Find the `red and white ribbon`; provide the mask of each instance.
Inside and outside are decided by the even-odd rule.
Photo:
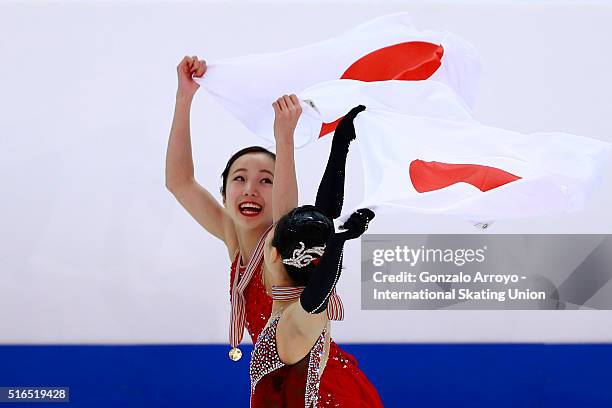
[[[271,225],[262,235],[257,243],[244,273],[241,277],[239,272],[241,261],[241,255],[236,263],[235,270],[231,272],[235,274],[232,287],[230,323],[229,339],[231,346],[235,348],[242,341],[245,325],[245,313],[246,315],[244,292],[254,274],[261,266],[263,259],[265,238],[273,226]]]
[[[300,297],[301,294],[304,289],[304,286],[286,286],[288,287],[273,286],[272,291],[272,296],[273,300],[292,300]],[[327,309],[327,315],[330,320],[340,321],[344,319],[344,314],[342,301],[336,292],[336,289],[334,288],[330,297]]]

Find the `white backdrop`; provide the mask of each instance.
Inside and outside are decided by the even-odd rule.
[[[226,343],[229,311],[229,265],[223,245],[199,227],[164,188],[164,161],[176,86],[176,65],[185,54],[195,54],[209,60],[253,53],[278,51],[322,40],[376,16],[410,10],[418,28],[451,31],[472,42],[484,57],[484,72],[475,114],[485,124],[524,132],[561,131],[612,141],[612,80],[612,57],[608,51],[612,30],[612,5],[451,3],[298,2],[222,3],[0,3],[0,112],[0,170],[2,197],[0,204],[0,343]],[[334,336],[341,342],[483,342],[554,341],[587,342],[612,341],[611,311],[360,311],[359,242],[351,242],[346,249],[346,268],[339,286],[347,311],[346,321],[334,325]],[[201,91],[193,104],[192,133],[197,179],[216,194],[226,159],[239,147],[261,143]],[[486,233],[612,233],[612,168],[608,168],[601,187],[585,210],[575,214],[498,223]],[[403,214],[376,218],[369,233],[483,233],[460,221],[437,216]],[[301,203],[312,203],[331,141],[328,137],[296,153]],[[348,164],[347,205],[357,205],[362,194],[359,148],[352,148]]]

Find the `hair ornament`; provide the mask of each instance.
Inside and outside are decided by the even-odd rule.
[[[282,262],[287,265],[293,266],[297,268],[301,268],[307,266],[314,260],[318,258],[314,255],[320,256],[319,257],[323,255],[325,249],[325,245],[321,246],[317,246],[310,248],[306,248],[304,242],[300,241],[299,243],[300,247],[293,250],[292,258],[283,259]]]

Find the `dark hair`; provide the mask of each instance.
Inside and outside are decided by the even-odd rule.
[[[254,153],[263,153],[268,155],[274,160],[276,159],[276,155],[272,152],[265,148],[260,146],[251,146],[240,150],[232,155],[229,159],[227,163],[225,168],[221,174],[222,180],[222,185],[220,189],[221,195],[225,200],[226,190],[226,186],[230,168],[235,161],[242,156],[247,154]]]
[[[313,205],[305,205],[292,210],[281,218],[277,223],[272,241],[272,245],[279,251],[282,260],[293,258],[293,250],[301,248],[300,242],[303,242],[306,248],[310,248],[325,245],[331,235],[334,231],[333,221]],[[299,286],[305,286],[308,282],[311,273],[316,267],[316,262],[312,262],[307,265],[300,268],[290,265],[284,265],[290,278]]]

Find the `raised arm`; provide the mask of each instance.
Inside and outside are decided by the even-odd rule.
[[[348,240],[357,238],[363,234],[367,228],[370,221],[376,215],[370,210],[366,208],[355,211],[349,218],[340,228],[346,231],[332,234],[327,243],[323,254],[316,269],[312,274],[307,285],[302,293],[300,297],[300,303],[303,317],[308,318],[309,315],[313,315],[320,314],[326,310],[329,298],[339,278],[344,243]]]
[[[348,240],[357,238],[365,232],[370,221],[376,215],[368,208],[358,210],[351,215],[341,228],[346,230],[340,233],[334,233],[329,239],[315,271],[312,272],[307,285],[300,296],[300,300],[291,306],[284,312],[278,325],[277,336],[281,358],[285,363],[297,362],[308,352],[327,323],[326,310],[330,296],[340,277],[344,243]],[[293,344],[292,348],[282,346],[287,344]]]
[[[237,246],[237,240],[232,221],[217,200],[204,188],[195,181],[190,132],[190,114],[193,98],[199,86],[192,77],[202,77],[206,70],[206,62],[195,57],[186,57],[177,65],[178,85],[174,115],[167,148],[165,175],[166,187],[197,222],[209,232],[226,243],[230,255]]]
[[[334,133],[330,153],[325,170],[318,189],[317,193],[315,206],[329,217],[333,219],[340,217],[342,209],[344,197],[345,173],[346,162],[349,146],[352,140],[356,137],[353,121],[357,114],[366,109],[362,104],[349,111],[339,123]]]
[[[296,96],[292,94],[289,96],[285,95],[279,98],[272,104],[275,114],[274,129],[274,133],[276,144],[276,152],[275,169],[273,189],[273,222],[277,221],[288,212],[297,206],[298,200],[298,192],[295,168],[294,153],[294,132],[302,110]]]

